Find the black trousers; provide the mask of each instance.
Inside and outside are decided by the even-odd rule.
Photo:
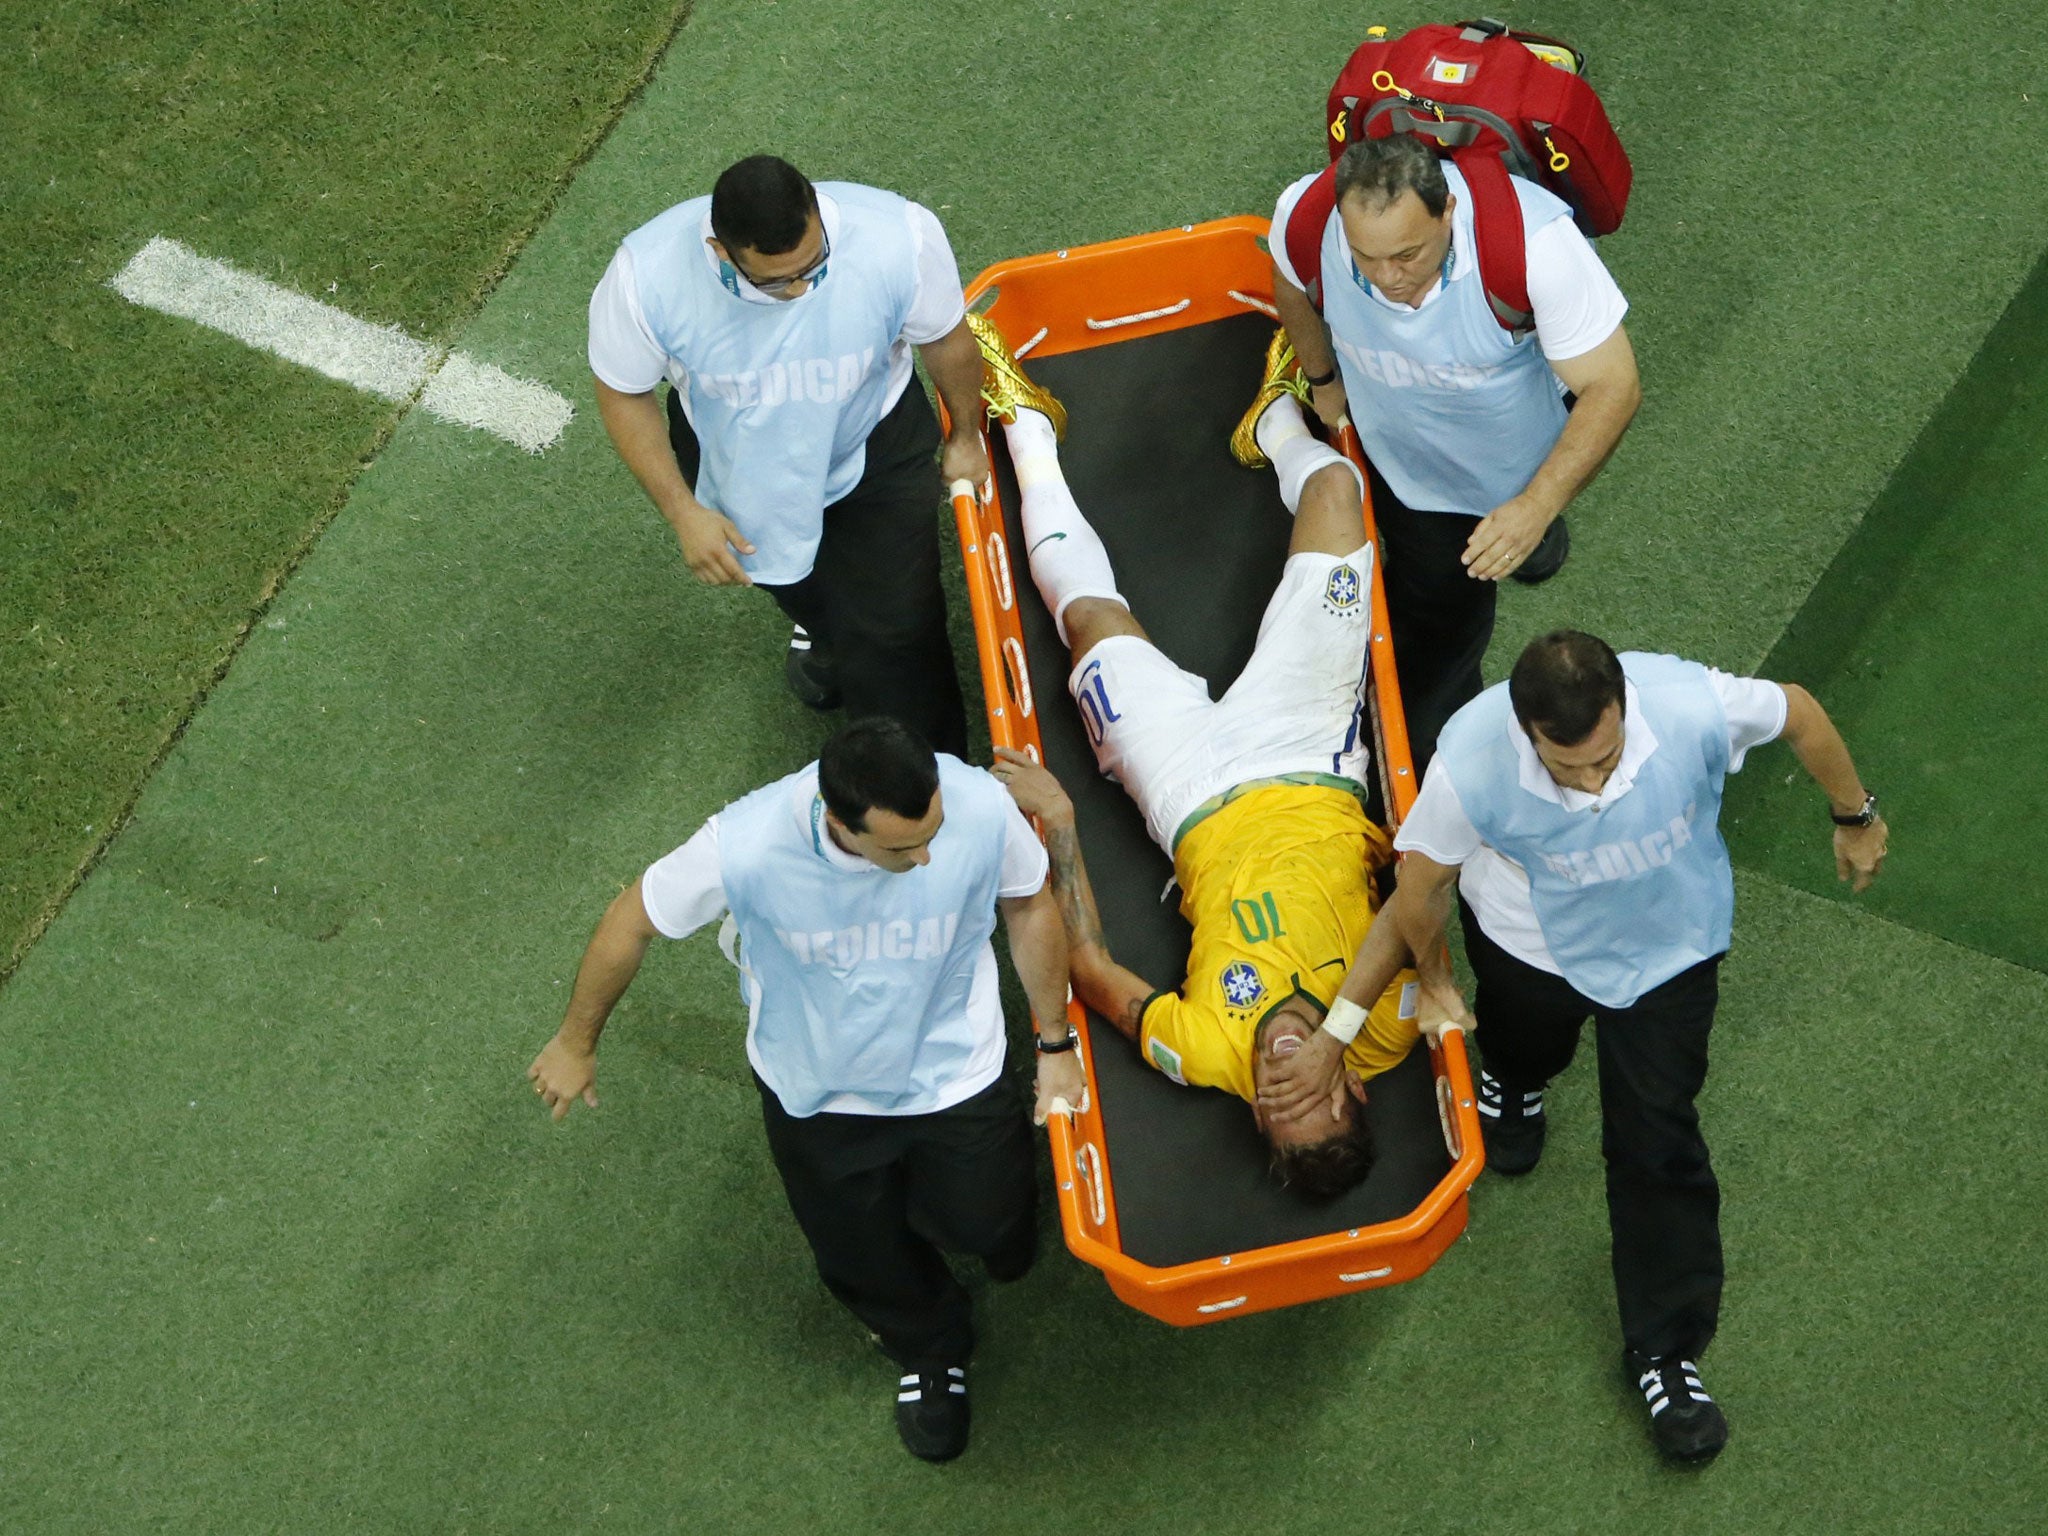
[[[915,379],[867,440],[865,471],[853,491],[824,510],[822,538],[811,574],[792,584],[764,587],[793,622],[807,629],[819,653],[831,659],[848,718],[890,715],[920,732],[935,749],[966,757],[965,712],[947,626],[937,516],[943,498],[936,458],[939,441],[937,418]],[[701,461],[701,448],[673,390],[667,401],[670,442],[686,481],[695,486]]]
[[[1613,1273],[1625,1346],[1646,1354],[1698,1358],[1716,1331],[1724,1271],[1718,1221],[1720,1196],[1694,1103],[1708,1069],[1708,1039],[1717,1005],[1719,955],[1698,963],[1621,1010],[1598,1006],[1563,979],[1515,959],[1487,937],[1461,899],[1467,956],[1477,984],[1474,1008],[1482,1064],[1503,1084],[1504,1097],[1539,1089],[1569,1064],[1586,1018],[1595,1022]]]
[[[995,1279],[1020,1278],[1035,1258],[1037,1193],[1031,1133],[1018,1092],[1006,1075],[974,1097],[946,1110],[912,1117],[821,1113],[804,1119],[791,1116],[757,1075],[769,1144],[791,1207],[829,1290],[860,1319],[904,1370],[937,1370],[968,1361],[974,1342],[970,1299],[939,1251],[940,1247],[983,1258]]]
[[[1375,468],[1370,475],[1373,511],[1384,549],[1383,575],[1393,645],[1417,779],[1427,768],[1443,723],[1482,690],[1481,664],[1493,632],[1498,585],[1468,577],[1460,557],[1480,519],[1472,515],[1412,510],[1397,499]]]

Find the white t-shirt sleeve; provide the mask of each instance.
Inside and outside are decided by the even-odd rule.
[[[723,889],[718,820],[714,814],[688,841],[649,867],[642,876],[640,886],[643,905],[651,924],[667,938],[679,939],[718,918],[729,906]]]
[[[1456,791],[1440,760],[1435,760],[1426,773],[1422,788],[1409,814],[1399,828],[1393,845],[1400,852],[1418,852],[1444,866],[1459,867],[1473,858],[1483,845],[1480,835],[1467,816]]]
[[[1526,276],[1539,344],[1547,360],[1558,362],[1584,355],[1608,339],[1621,324],[1629,305],[1590,242],[1569,217],[1557,217],[1527,235]]]
[[[589,308],[588,358],[592,373],[608,386],[625,394],[649,393],[667,376],[670,360],[649,331],[642,312],[632,257],[622,244],[592,295]]]
[[[1296,273],[1286,248],[1285,231],[1289,220],[1301,196],[1311,182],[1315,181],[1315,173],[1311,173],[1288,186],[1280,195],[1273,214],[1268,241],[1271,256],[1279,275],[1296,288],[1305,290],[1305,285]]]
[[[1029,897],[1044,887],[1049,868],[1049,854],[1024,816],[1012,803],[1007,807],[1004,844],[998,894],[1002,898]]]
[[[1780,684],[1764,679],[1737,677],[1708,667],[1708,678],[1719,696],[1727,722],[1730,753],[1728,772],[1739,772],[1749,749],[1777,739],[1782,733],[1787,719],[1788,698]]]
[[[940,220],[921,204],[907,203],[907,218],[916,252],[917,278],[913,303],[900,331],[902,339],[921,347],[953,332],[965,315],[964,295],[954,254]]]

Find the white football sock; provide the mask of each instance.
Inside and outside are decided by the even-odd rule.
[[[1365,484],[1350,461],[1310,434],[1297,401],[1290,395],[1282,395],[1263,411],[1254,428],[1254,439],[1272,462],[1284,504],[1291,515],[1298,511],[1301,493],[1308,479],[1331,463],[1344,465],[1358,482],[1362,498]]]
[[[1278,445],[1287,441],[1311,436],[1296,398],[1290,394],[1282,394],[1263,411],[1254,426],[1254,437],[1259,447],[1270,458],[1274,458]]]
[[[1129,607],[1118,589],[1105,547],[1076,504],[1059,464],[1056,435],[1049,419],[1037,411],[1020,408],[1013,423],[1005,425],[1005,434],[1021,492],[1020,518],[1031,575],[1064,643],[1067,639],[1063,618],[1067,607],[1080,598],[1102,598]]]

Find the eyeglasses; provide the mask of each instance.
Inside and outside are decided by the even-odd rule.
[[[801,272],[784,277],[763,279],[755,277],[733,260],[733,267],[756,289],[769,297],[782,298],[798,285],[812,285],[822,278],[831,254],[829,234],[820,222],[820,231],[823,247],[817,260]]]

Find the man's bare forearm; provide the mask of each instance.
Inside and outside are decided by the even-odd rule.
[[[919,349],[919,354],[948,415],[950,436],[963,437],[979,431],[982,411],[981,392],[984,370],[983,358],[973,334],[964,321],[942,338]]]
[[[1275,306],[1306,377],[1319,378],[1332,372],[1337,366],[1329,329],[1305,293],[1280,276],[1276,266],[1273,285]]]
[[[692,488],[682,474],[669,439],[665,413],[654,392],[628,395],[594,379],[602,422],[617,452],[663,517],[674,525],[682,515],[698,505]]]
[[[1156,991],[1150,983],[1117,962],[1110,953],[1073,823],[1046,819],[1043,824],[1052,868],[1051,884],[1067,937],[1073,988],[1083,1003],[1132,1040],[1139,1037],[1146,1005]]]
[[[1587,487],[1617,448],[1640,403],[1640,393],[1617,386],[1578,399],[1556,444],[1532,478],[1524,493],[1554,517]]]
[[[1068,946],[1060,914],[1051,895],[1042,892],[1039,897],[1002,905],[1012,961],[1032,1007],[1041,1037],[1049,1041],[1065,1038],[1068,1026],[1066,1011],[1069,958]]]
[[[1421,882],[1402,881],[1378,914],[1340,988],[1339,995],[1369,1010],[1404,967],[1413,964],[1425,985],[1448,987],[1453,984],[1444,940],[1451,900],[1457,886],[1454,880],[1424,889]]]
[[[1079,845],[1077,830],[1071,821],[1060,824],[1046,823],[1044,830],[1051,867],[1052,887],[1070,950],[1107,949],[1099,914]]]
[[[1591,482],[1614,452],[1642,403],[1640,376],[1625,328],[1620,327],[1589,354],[1554,365],[1558,375],[1577,397],[1558,439],[1521,494],[1552,517],[1563,511]]]
[[[1832,810],[1843,815],[1853,815],[1862,809],[1866,792],[1843,737],[1818,701],[1799,684],[1782,684],[1787,700],[1786,724],[1783,735],[1801,763],[1828,796]]]
[[[607,909],[594,932],[580,964],[559,1035],[564,1042],[586,1052],[593,1052],[611,1013],[636,976],[654,932],[646,917],[637,881],[622,892]]]

